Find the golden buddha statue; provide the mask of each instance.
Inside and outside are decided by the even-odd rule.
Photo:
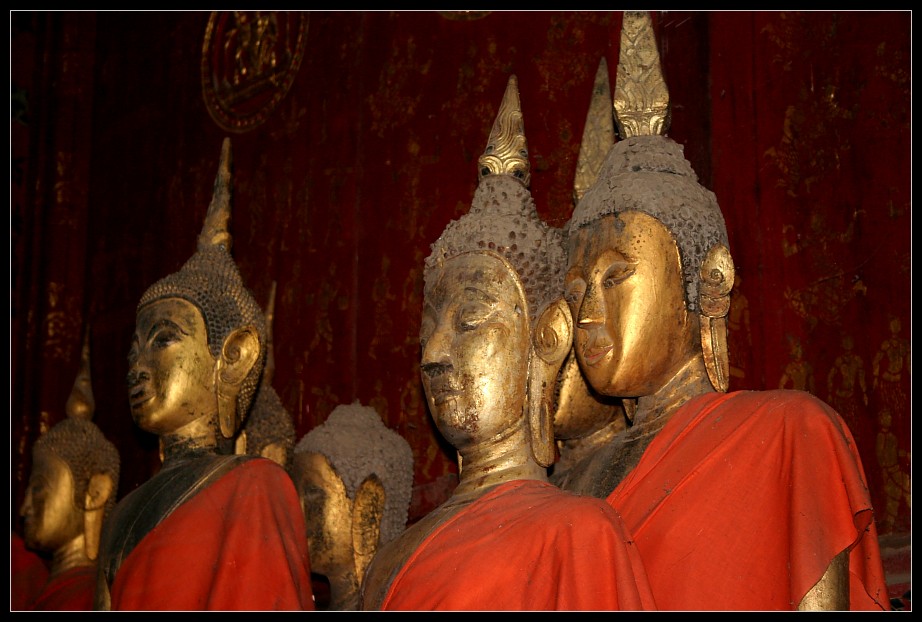
[[[611,148],[596,181],[579,202],[568,225],[568,268],[564,292],[576,324],[575,349],[580,367],[596,392],[637,400],[630,427],[569,472],[564,488],[604,498],[621,513],[642,557],[659,608],[672,610],[887,609],[887,595],[866,481],[851,432],[833,409],[806,392],[773,390],[728,392],[726,321],[734,275],[725,223],[714,194],[700,185],[679,144],[664,136],[669,124],[669,101],[649,14],[625,12],[613,107],[620,140]]]
[[[128,394],[132,418],[142,430],[159,435],[164,460],[159,472],[121,500],[104,528],[96,596],[96,608],[119,610],[242,610],[313,609],[308,553],[304,535],[304,521],[294,486],[284,469],[271,460],[259,457],[218,453],[219,439],[232,440],[251,404],[265,361],[266,326],[262,312],[245,285],[230,254],[231,151],[229,139],[225,139],[212,199],[198,243],[198,249],[179,271],[159,280],[144,293],[138,306],[136,327],[129,355]]]
[[[632,401],[599,394],[588,383],[578,364],[575,351],[571,350],[558,375],[555,393],[553,427],[557,444],[558,458],[551,468],[550,481],[558,485],[565,481],[571,468],[601,447],[607,446],[616,434],[624,430],[630,418]],[[589,111],[578,158],[573,193],[574,205],[580,200],[587,189],[594,183],[606,155],[614,142],[614,123],[610,111],[612,102],[607,63],[604,56],[599,63],[592,91]]]
[[[571,348],[572,320],[560,293],[564,259],[559,230],[548,227],[539,217],[529,190],[530,172],[516,77],[511,75],[485,152],[478,160],[480,179],[469,213],[447,225],[425,262],[423,312],[420,332],[422,381],[430,413],[442,436],[458,450],[459,482],[449,499],[380,549],[367,570],[362,589],[363,609],[408,610],[642,609],[652,606],[643,569],[615,512],[598,499],[567,494],[548,482],[547,468],[553,461],[552,400],[558,371]]]
[[[272,336],[276,282],[273,281],[265,316],[267,331],[266,363],[259,386],[254,397],[253,404],[244,425],[235,442],[235,453],[257,455],[271,459],[287,470],[291,463],[296,434],[291,415],[272,386],[275,371],[274,350]]]
[[[339,405],[330,414],[325,422],[308,432],[297,444],[290,472],[300,496],[305,517],[313,572],[326,577],[330,585],[329,610],[354,610],[358,608],[359,589],[368,565],[380,547],[396,538],[405,529],[411,498],[414,472],[412,450],[404,438],[384,425],[374,408],[356,403],[349,405]]]
[[[25,542],[30,549],[52,554],[50,573],[41,591],[31,604],[32,610],[92,610],[96,582],[97,560],[103,522],[115,504],[120,465],[118,451],[91,420],[96,408],[91,385],[88,332],[83,344],[80,368],[66,406],[67,417],[53,426],[38,439],[33,447],[33,463],[28,485],[20,513],[25,521]]]

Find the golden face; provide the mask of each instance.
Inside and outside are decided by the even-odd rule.
[[[497,256],[480,253],[467,253],[447,260],[434,281],[426,289],[420,336],[422,350],[421,373],[429,409],[439,430],[457,450],[500,435],[523,422],[528,359],[531,346],[526,301],[522,287],[512,268]]]
[[[50,450],[39,448],[34,452],[34,461],[20,514],[25,520],[25,541],[30,548],[53,552],[73,540],[81,534],[83,529],[83,512],[74,503],[75,484],[73,476],[67,464]]]
[[[599,430],[622,416],[622,409],[619,401],[614,398],[599,395],[591,390],[579,367],[575,353],[572,353],[565,361],[559,373],[558,382],[558,392],[553,422],[554,437],[563,440],[583,438]]]
[[[325,456],[312,452],[301,452],[294,455],[292,474],[304,512],[312,571],[325,576],[336,573],[336,569],[350,568],[353,563],[352,520],[352,501],[348,498],[344,484]]]
[[[217,408],[214,387],[214,373],[216,361],[209,351],[205,323],[200,311],[188,301],[177,298],[167,298],[146,305],[138,312],[136,327],[129,356],[129,403],[134,421],[144,430],[160,435],[176,432],[188,424],[214,414]]]
[[[700,339],[696,323],[687,310],[679,251],[671,233],[656,219],[644,213],[632,211],[618,215],[606,216],[593,226],[580,229],[571,241],[568,272],[565,283],[565,296],[576,322],[575,348],[580,366],[591,386],[601,394],[624,397],[652,395],[674,376],[690,358],[700,353]]]

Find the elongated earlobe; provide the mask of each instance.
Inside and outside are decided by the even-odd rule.
[[[239,419],[237,411],[237,397],[243,384],[252,368],[257,363],[260,353],[260,338],[254,326],[243,326],[233,331],[225,338],[221,353],[215,368],[215,386],[220,427],[222,435],[226,438],[232,438],[236,433],[239,426]]]
[[[710,249],[700,267],[699,305],[701,310],[701,341],[706,369],[712,385],[718,392],[726,392],[729,387],[729,364],[726,317],[729,311],[730,301],[730,292],[734,284],[735,270],[730,253],[726,246],[718,244]]]
[[[529,365],[528,413],[532,452],[536,462],[542,466],[548,466],[554,462],[556,455],[553,428],[552,396],[559,371],[572,346],[573,324],[569,308],[562,298],[554,301],[543,310],[536,323],[533,342],[534,352]]]
[[[88,558],[93,561],[98,558],[100,540],[104,516],[107,503],[114,492],[115,484],[111,476],[103,473],[96,473],[91,476],[86,492],[84,514],[85,551]]]

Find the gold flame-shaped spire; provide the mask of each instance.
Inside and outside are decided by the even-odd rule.
[[[632,136],[649,135],[666,135],[670,121],[670,106],[668,90],[663,76],[651,18],[648,12],[626,11],[623,17],[620,45],[620,51],[614,98],[614,114],[619,136],[622,140]]]
[[[229,231],[229,223],[231,216],[232,186],[231,178],[232,170],[232,158],[230,138],[226,137],[222,144],[219,166],[214,185],[213,194],[198,241],[198,248],[202,249],[213,246],[222,245],[229,252],[231,251],[232,237]]]
[[[612,100],[607,63],[604,56],[600,61],[595,78],[589,108],[587,114],[574,180],[574,204],[580,200],[585,192],[596,180],[605,158],[615,141],[614,123],[612,111]]]
[[[95,410],[95,401],[92,390],[89,339],[89,327],[84,331],[84,337],[81,352],[80,366],[70,395],[65,406],[66,415],[72,418],[92,420]]]
[[[478,160],[479,179],[489,175],[510,175],[520,180],[527,188],[530,184],[530,167],[516,75],[510,75],[505,93],[491,131],[486,149]]]

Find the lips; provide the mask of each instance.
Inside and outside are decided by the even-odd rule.
[[[429,381],[429,394],[432,400],[435,405],[440,405],[453,398],[457,397],[461,392],[453,383],[449,378],[436,378]]]
[[[584,350],[584,362],[589,365],[595,365],[613,349],[613,345],[609,345],[604,347],[598,347],[588,348]]]
[[[153,395],[149,393],[143,388],[141,388],[131,393],[129,397],[129,404],[131,409],[136,409],[152,399]]]

